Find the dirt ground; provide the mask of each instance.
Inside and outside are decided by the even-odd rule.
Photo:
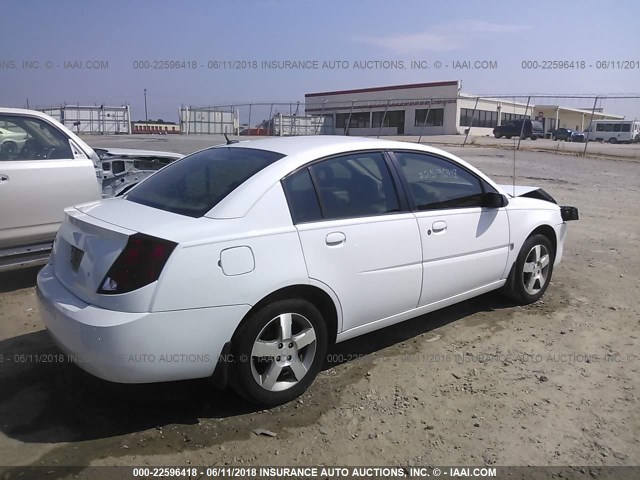
[[[578,206],[581,220],[570,225],[564,257],[543,300],[526,308],[512,305],[497,294],[489,294],[341,344],[332,349],[325,367],[308,392],[297,401],[266,411],[257,410],[231,393],[216,392],[206,380],[142,386],[116,385],[93,378],[71,364],[46,361],[57,351],[40,322],[34,287],[37,268],[0,275],[0,456],[2,465],[562,465],[640,465],[640,255],[640,163],[636,161],[581,157],[528,151],[518,153],[518,184],[541,185],[562,204]],[[510,183],[513,154],[503,149],[449,147],[501,183]],[[263,427],[277,436],[256,435],[253,430]]]

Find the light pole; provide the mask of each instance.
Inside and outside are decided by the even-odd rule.
[[[145,123],[148,123],[148,119],[147,104],[147,90],[145,87],[144,92],[144,96],[145,114]]]

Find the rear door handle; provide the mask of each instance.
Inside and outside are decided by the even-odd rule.
[[[432,228],[434,234],[443,233],[446,231],[447,227],[447,223],[443,221],[437,221],[433,223]]]
[[[337,246],[342,244],[345,243],[346,239],[346,235],[344,233],[340,232],[332,232],[334,233],[329,233],[326,237],[325,241],[328,246]]]
[[[0,175],[0,183],[4,183],[8,182],[9,178],[7,175],[1,174]]]

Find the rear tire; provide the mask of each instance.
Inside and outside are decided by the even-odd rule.
[[[544,294],[551,280],[555,258],[555,252],[549,239],[540,233],[528,238],[524,243],[513,267],[503,292],[517,303],[525,305],[538,301]]]
[[[617,139],[613,137],[609,139],[609,143],[611,144],[615,144],[617,143]]]
[[[289,402],[304,393],[318,374],[325,360],[328,342],[327,329],[323,317],[313,304],[303,299],[277,300],[252,314],[238,329],[232,341],[232,352],[234,360],[230,380],[231,386],[237,393],[253,403],[269,407]]]

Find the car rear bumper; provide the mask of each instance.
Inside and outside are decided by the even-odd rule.
[[[150,383],[207,377],[212,375],[224,346],[231,338],[238,324],[250,309],[250,305],[240,305],[183,310],[177,311],[132,313],[107,310],[85,303],[66,289],[55,277],[51,265],[47,265],[38,275],[37,290],[42,318],[51,336],[61,349],[82,369],[102,379],[122,383]]]

